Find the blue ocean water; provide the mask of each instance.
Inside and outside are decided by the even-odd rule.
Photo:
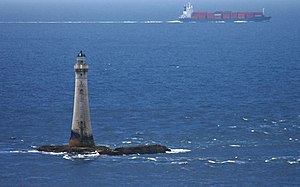
[[[122,23],[118,22],[106,23],[0,23],[0,60],[1,64],[0,85],[0,132],[0,163],[1,167],[0,186],[199,186],[281,186],[300,185],[300,96],[300,37],[299,33],[300,25],[296,23],[291,24],[275,18],[268,23],[228,24],[172,24],[162,21],[151,25],[146,22]],[[35,151],[36,146],[48,144],[67,144],[70,136],[74,87],[74,72],[73,67],[77,53],[81,50],[86,51],[89,68],[89,93],[92,127],[96,144],[114,147],[148,144],[163,144],[174,150],[169,154],[115,156],[52,154],[46,154]]]

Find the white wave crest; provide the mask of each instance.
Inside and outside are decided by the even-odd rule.
[[[171,151],[168,151],[165,153],[170,154],[183,153],[191,152],[191,150],[185,149],[171,149]]]
[[[123,144],[131,144],[133,142],[129,141],[122,141]]]
[[[139,23],[152,24],[160,24],[164,22],[162,21],[142,21]]]
[[[13,151],[9,151],[9,153],[39,153],[39,151],[37,150],[15,150]]]
[[[41,151],[35,150],[29,150],[26,152],[31,153],[39,153]]]
[[[151,161],[155,161],[156,163],[157,159],[155,158],[147,157],[146,159]]]
[[[172,24],[177,23],[183,23],[183,22],[178,20],[174,20],[172,21],[166,21],[166,23],[172,23],[170,24],[174,23]]]
[[[70,160],[74,160],[71,156],[67,155],[66,155],[62,157],[64,158],[62,159]]]
[[[67,153],[65,152],[45,152],[41,151],[40,153],[48,155],[64,155]],[[38,152],[39,152],[39,151],[38,150]]]
[[[139,21],[131,20],[125,20],[123,21],[26,21],[8,22],[0,22],[0,24],[159,24],[163,23],[163,21],[157,20]]]
[[[208,160],[209,163],[214,164],[224,164],[228,163],[239,164],[244,164],[245,162],[246,161],[234,160],[230,160],[220,161]]]
[[[290,164],[299,164],[299,162],[297,161],[286,161]]]
[[[171,162],[171,164],[185,165],[189,163],[186,161],[183,162]]]
[[[63,158],[67,160],[72,160],[79,159],[90,160],[94,158],[98,157],[101,155],[97,152],[91,152],[93,153],[84,154],[68,155],[64,155]]]
[[[241,145],[237,145],[233,144],[228,146],[232,147],[241,147]]]

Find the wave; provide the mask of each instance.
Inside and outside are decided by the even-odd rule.
[[[174,20],[172,21],[166,21],[166,23],[172,23],[170,24],[179,23],[183,23],[183,22],[178,20]]]
[[[155,158],[147,157],[146,159],[150,161],[155,161],[156,163],[157,159]]]
[[[225,164],[229,163],[236,164],[242,164],[247,163],[245,161],[237,160],[228,160],[222,161],[212,160],[208,160],[209,163],[214,164]]]
[[[269,159],[267,159],[266,158],[265,163],[270,163],[275,162],[273,163],[278,162],[286,162],[290,164],[299,164],[300,162],[300,158],[296,158],[288,156],[283,156],[281,157],[273,157]]]
[[[186,161],[183,162],[171,162],[171,164],[185,165],[189,163]]]
[[[15,21],[9,22],[11,21],[5,22],[0,22],[0,24],[160,24],[164,23],[168,24],[181,23],[183,22],[176,20],[171,21],[153,20],[146,20],[142,21],[132,20],[127,20],[123,21]]]
[[[228,146],[232,147],[241,147],[241,145],[235,144],[233,144]]]
[[[191,152],[191,150],[185,149],[171,149],[171,151],[167,151],[166,153],[168,154],[172,154],[183,153]]]
[[[183,157],[179,155],[174,157],[175,156],[168,156],[161,154],[153,157],[149,155],[145,156],[140,155],[135,155],[121,157],[113,157],[120,159],[124,158],[124,159],[141,162],[145,161],[147,162],[160,163],[164,164],[166,163],[171,164],[186,165],[195,162],[201,162],[206,165],[207,164],[211,165],[236,164],[245,164],[253,162],[256,163],[274,164],[278,164],[287,163],[291,165],[300,164],[300,158],[293,156],[284,156],[272,157],[268,159],[261,159],[257,160],[247,159],[239,159],[238,157],[221,159],[210,157],[195,157],[191,158]],[[34,154],[41,154],[48,155],[57,156],[66,160],[74,161],[78,160],[82,160],[86,161],[90,160],[94,160],[98,158],[107,158],[106,155],[102,155],[97,152],[86,153],[78,154],[72,154],[64,152],[45,152],[34,150],[12,150],[10,151],[0,151],[0,154],[27,154],[25,153]],[[187,153],[192,151],[188,149],[170,149],[172,150],[165,153],[170,154]],[[240,145],[231,144],[230,147],[239,147]]]
[[[102,156],[97,152],[91,152],[93,153],[81,154],[72,155],[68,154],[64,155],[63,158],[67,160],[72,160],[72,161],[76,159],[92,160],[93,159]]]
[[[160,24],[164,22],[162,21],[140,21],[140,23],[151,24]]]

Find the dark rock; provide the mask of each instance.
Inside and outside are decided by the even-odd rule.
[[[170,151],[170,149],[165,146],[157,145],[145,145],[147,146],[143,146],[127,147],[123,147],[114,149],[115,152],[119,154],[126,154],[124,155],[133,154],[150,154],[165,153],[166,151]]]
[[[68,145],[64,145],[60,146],[51,145],[49,146],[42,146],[37,149],[38,151],[49,152],[58,152],[77,153],[81,153],[98,152],[99,154],[112,155],[119,155],[140,154],[150,154],[165,153],[166,151],[170,151],[170,149],[165,146],[157,145],[133,146],[135,147],[122,147],[114,149],[111,149],[107,147],[103,146],[83,147],[73,147]]]
[[[103,154],[111,152],[111,149],[107,148],[109,147],[102,146],[84,147],[74,147],[67,145],[58,146],[54,146],[50,145],[51,146],[42,146],[37,149],[38,151],[51,152],[59,152],[76,153],[94,152],[96,151],[100,153],[100,154],[103,153]]]

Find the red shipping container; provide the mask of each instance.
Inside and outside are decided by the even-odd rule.
[[[232,17],[230,15],[232,14],[223,14],[223,19],[230,19]]]
[[[192,16],[190,16],[194,19],[197,19],[199,16],[197,12],[192,13]]]
[[[207,18],[210,19],[214,19],[214,14],[212,13],[207,13]]]
[[[205,19],[206,17],[206,12],[196,12],[192,13],[192,19]]]
[[[253,18],[254,17],[254,13],[253,12],[249,12],[246,14],[246,18]]]
[[[245,17],[245,13],[238,13],[238,19],[244,19]]]
[[[208,13],[206,12],[197,12],[201,15],[206,15]]]
[[[237,18],[238,17],[238,13],[231,13],[231,18]]]

